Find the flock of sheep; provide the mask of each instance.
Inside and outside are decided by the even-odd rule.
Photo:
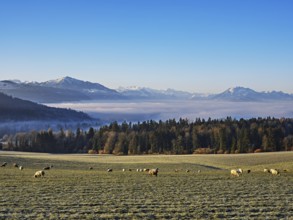
[[[154,176],[158,176],[158,172],[159,170],[158,168],[152,169],[145,168],[143,169],[136,169],[137,172],[146,172],[150,175]],[[45,171],[43,170],[48,170],[52,168],[54,166],[52,165],[44,167],[42,170],[40,170],[35,172],[34,176],[35,178],[42,177],[45,175]],[[238,177],[240,176],[245,172],[240,168],[236,169],[232,169],[230,172],[231,176],[236,176]],[[269,173],[273,175],[280,175],[280,171],[277,169],[271,169],[265,168],[264,171],[265,173]],[[19,170],[23,170],[23,166],[18,165],[17,163],[13,163],[13,167],[15,167],[19,169]],[[3,167],[7,166],[7,162],[3,162],[1,166],[2,167]],[[113,172],[113,169],[108,167],[107,172]],[[246,170],[246,173],[250,173],[252,171],[250,170]],[[179,169],[175,169],[175,172],[179,172],[180,171]],[[126,169],[122,169],[123,173],[127,171]],[[186,168],[186,172],[190,172],[190,170]],[[198,170],[197,173],[200,173],[201,171],[202,170]],[[94,167],[89,167],[90,170],[94,169],[92,168]],[[128,169],[128,171],[133,171],[132,170],[132,169]],[[284,172],[287,172],[287,170],[284,170]]]
[[[136,169],[137,172],[146,172],[150,174],[151,175],[157,176],[158,174],[159,169],[158,168],[154,169],[145,168],[143,169]],[[108,167],[107,172],[111,172],[114,170],[110,168],[109,169]],[[122,169],[122,172],[126,172],[126,169]],[[132,169],[128,169],[128,171],[132,171]]]
[[[43,177],[45,175],[45,171],[44,170],[48,170],[52,168],[54,166],[52,165],[46,167],[44,167],[43,170],[40,170],[35,172],[34,176],[35,178],[39,177]],[[19,170],[23,170],[23,166],[18,165],[20,164],[14,163],[13,162],[13,167],[15,167],[19,169]],[[7,166],[7,162],[3,162],[1,166],[1,167],[5,167]]]
[[[232,176],[236,176],[238,177],[243,174],[243,170],[240,168],[236,169],[232,169],[230,172]],[[280,175],[280,171],[277,169],[269,169],[265,168],[264,171],[265,173],[269,173],[273,175]],[[247,173],[250,173],[251,171],[252,170],[247,170]],[[286,172],[286,170],[283,171]]]

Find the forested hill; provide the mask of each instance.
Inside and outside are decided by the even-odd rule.
[[[2,141],[7,144],[3,145],[3,150],[35,151],[40,152],[54,152],[65,153],[84,152],[114,154],[118,155],[143,154],[180,154],[203,153],[248,153],[259,152],[288,151],[293,150],[293,119],[289,118],[275,119],[277,118],[257,118],[236,120],[229,118],[221,120],[211,120],[197,119],[193,122],[183,119],[177,121],[173,119],[165,121],[152,121],[152,120],[134,124],[125,122],[121,124],[114,122],[108,125],[103,126],[96,130],[91,127],[87,132],[77,128],[76,132],[61,130],[53,134],[52,130],[46,131],[23,133],[19,133],[13,136],[8,136]]]
[[[86,113],[78,112],[73,110],[56,108],[49,107],[31,102],[32,101],[27,101],[16,98],[0,93],[0,121],[48,121],[52,120],[65,121],[71,121],[76,120],[80,121],[85,120],[89,120],[91,119]]]

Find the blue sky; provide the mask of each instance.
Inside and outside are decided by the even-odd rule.
[[[176,0],[141,0],[137,1],[123,0],[18,0],[0,0],[0,79],[18,79],[28,81],[43,81],[68,76],[84,80],[100,83],[110,88],[133,85],[158,89],[175,88],[173,89],[195,92],[221,92],[229,87],[242,86],[261,91],[281,90],[293,94],[293,1],[289,0]]]

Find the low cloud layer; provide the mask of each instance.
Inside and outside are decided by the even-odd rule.
[[[293,117],[293,102],[231,102],[209,101],[193,101],[190,100],[186,101],[133,101],[123,102],[119,101],[115,102],[93,102],[48,104],[49,106],[73,109],[86,112],[92,116],[107,121],[121,121],[125,120],[130,121],[140,121],[153,119],[154,120],[165,120],[175,118],[175,119],[186,118],[193,120],[197,118],[210,118],[214,119],[219,118],[225,118],[229,116],[237,119],[241,118],[264,117],[274,117],[278,118],[285,117]]]

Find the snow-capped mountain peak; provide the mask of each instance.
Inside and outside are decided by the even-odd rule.
[[[232,87],[225,91],[226,93],[235,94],[240,94],[242,95],[250,93],[255,93],[255,91],[251,89],[239,86],[235,86],[237,87]]]
[[[64,77],[52,80],[47,81],[43,83],[42,84],[50,86],[67,86],[74,85],[83,84],[83,81],[75,79],[71,77],[65,76],[67,77]]]

